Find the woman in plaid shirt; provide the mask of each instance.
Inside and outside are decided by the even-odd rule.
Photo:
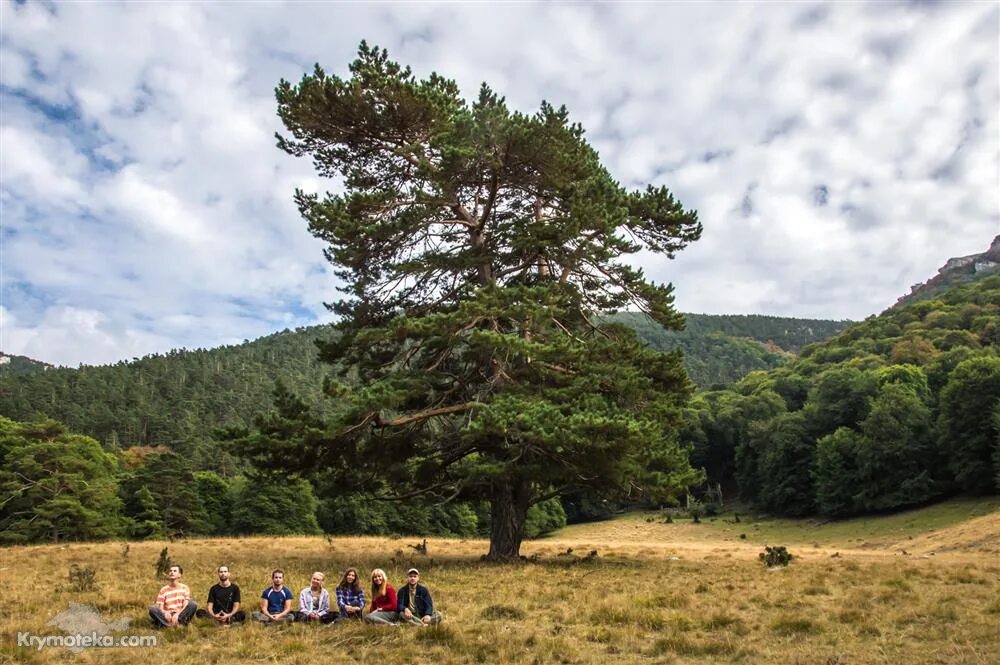
[[[366,601],[364,592],[361,586],[356,568],[351,567],[346,570],[339,584],[336,588],[336,597],[339,610],[339,619],[345,619],[350,618],[361,619],[364,606]]]

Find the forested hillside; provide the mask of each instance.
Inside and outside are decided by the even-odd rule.
[[[854,325],[830,340],[805,348],[798,359],[786,367],[748,375],[728,389],[699,393],[687,410],[683,438],[692,448],[692,463],[707,469],[710,484],[720,484],[727,495],[737,494],[765,510],[788,515],[818,514],[841,516],[923,503],[956,492],[983,494],[996,492],[1000,481],[1000,356],[1000,277],[990,277],[971,285],[955,288],[931,299],[893,309]]]
[[[55,368],[18,356],[0,368],[0,414],[14,420],[0,419],[0,504],[0,528],[7,543],[112,537],[151,538],[174,534],[313,533],[404,533],[482,535],[489,524],[489,509],[481,503],[457,502],[444,506],[412,501],[402,504],[380,501],[355,493],[344,495],[322,478],[310,482],[269,474],[257,474],[237,452],[215,436],[220,429],[249,425],[254,416],[272,410],[277,380],[307,400],[316,415],[331,405],[321,394],[328,367],[318,363],[315,341],[333,335],[327,326],[280,332],[248,343],[208,350],[176,351],[112,365],[75,369]],[[637,329],[642,339],[659,350],[684,349],[686,366],[702,383],[728,383],[750,370],[774,367],[788,361],[790,350],[843,329],[844,323],[747,316],[736,317],[689,315],[687,331],[669,333],[632,313],[617,317]],[[567,521],[607,514],[608,507],[584,495],[546,501],[530,510],[527,535],[534,536],[564,525]],[[48,489],[57,485],[64,489],[56,496]]]
[[[784,364],[802,347],[828,338],[846,328],[851,322],[845,321],[798,319],[759,315],[721,315],[685,314],[686,325],[683,331],[668,331],[641,315],[633,313],[621,313],[612,317],[632,327],[642,340],[657,350],[666,351],[677,349],[683,350],[685,367],[693,381],[701,388],[730,384],[752,371],[771,369]]]
[[[331,332],[317,327],[275,334],[249,343],[209,350],[179,351],[110,366],[40,371],[22,375],[3,371],[0,413],[21,420],[37,420],[42,413],[66,423],[3,423],[0,492],[19,499],[5,504],[0,520],[8,542],[123,535],[137,538],[176,533],[332,532],[481,534],[489,516],[482,505],[459,503],[443,507],[378,503],[356,495],[340,497],[335,488],[255,474],[212,436],[216,428],[247,424],[254,414],[270,410],[279,377],[318,409],[325,370],[317,361],[313,340]],[[699,392],[686,412],[683,438],[692,448],[692,464],[706,468],[711,483],[775,513],[845,515],[920,503],[955,492],[995,493],[1000,469],[998,445],[1000,386],[1000,276],[854,324],[830,340],[803,348],[800,358],[771,371],[755,371],[727,389]],[[620,314],[647,343],[661,349],[685,348],[688,362],[713,363],[727,353],[725,367],[734,368],[742,348],[751,362],[783,362],[790,357],[779,345],[792,349],[843,327],[846,323],[755,317],[688,316],[688,330],[668,334],[634,315]],[[584,496],[552,501],[532,509],[530,534],[542,533],[573,519],[602,513]],[[47,499],[45,482],[63,482],[66,489],[56,501]],[[98,482],[78,483],[81,474]]]
[[[211,435],[214,429],[248,423],[254,414],[269,410],[278,378],[316,401],[315,407],[322,408],[321,390],[325,369],[317,362],[314,340],[331,334],[327,328],[313,327],[275,334],[247,343],[208,350],[174,351],[107,366],[53,369],[27,375],[4,374],[0,380],[0,415],[22,421],[50,417],[66,425],[68,429],[97,439],[110,451],[136,446],[166,445],[186,458],[198,469],[212,469],[228,475],[234,471],[232,458],[219,450]]]
[[[331,337],[332,329],[319,326],[278,333],[247,343],[208,350],[177,351],[108,366],[51,369],[26,375],[0,370],[0,415],[23,421],[45,416],[65,424],[69,430],[96,438],[110,451],[137,445],[166,445],[188,458],[197,469],[212,469],[225,475],[233,472],[234,459],[219,450],[212,437],[213,429],[248,424],[254,415],[270,409],[276,380],[281,379],[292,391],[311,400],[310,406],[324,409],[321,388],[328,369],[318,362],[315,340]],[[800,320],[774,317],[688,315],[688,330],[671,333],[637,315],[620,313],[619,318],[636,328],[641,338],[658,350],[682,349],[690,375],[698,385],[728,384],[752,370],[773,368],[787,361],[789,351],[842,330],[846,322]]]

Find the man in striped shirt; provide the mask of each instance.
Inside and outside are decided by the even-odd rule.
[[[167,574],[168,584],[160,589],[155,604],[149,608],[149,615],[155,627],[174,627],[188,624],[197,609],[197,604],[191,597],[189,587],[179,581],[183,573],[182,567],[178,565],[172,565]]]

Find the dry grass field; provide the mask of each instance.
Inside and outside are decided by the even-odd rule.
[[[408,547],[416,538],[253,538],[131,543],[126,554],[122,543],[76,544],[0,549],[0,573],[4,599],[0,606],[0,663],[141,663],[152,665],[182,662],[577,663],[1000,663],[1000,501],[957,502],[888,517],[827,524],[785,520],[732,522],[732,515],[699,524],[663,524],[651,515],[631,514],[612,521],[566,528],[551,538],[525,543],[528,560],[515,566],[480,563],[486,542],[430,539],[426,557]],[[149,630],[145,612],[162,583],[154,577],[155,562],[163,545],[185,569],[184,580],[202,603],[219,564],[227,562],[244,594],[244,606],[255,605],[273,567],[284,567],[289,585],[297,592],[315,569],[325,571],[332,587],[344,567],[384,568],[398,587],[409,565],[417,565],[447,621],[434,628],[292,625],[268,627],[253,625],[219,629],[197,620],[187,629],[158,632]],[[56,636],[61,630],[46,623],[74,602],[93,604],[107,623],[129,618],[133,625],[116,634],[158,635],[158,647],[83,649],[17,647],[17,632]],[[756,559],[764,543],[787,545],[796,558],[787,569],[767,569]],[[66,574],[73,563],[97,569],[96,591],[71,591]]]

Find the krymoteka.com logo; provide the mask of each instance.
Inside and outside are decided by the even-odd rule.
[[[130,627],[131,619],[121,619],[110,623],[105,621],[93,606],[76,603],[72,603],[69,608],[47,622],[47,626],[59,628],[65,634],[59,635],[40,635],[25,631],[17,631],[17,647],[41,650],[45,648],[63,648],[78,651],[89,648],[143,648],[156,646],[159,642],[156,634],[136,635],[113,635],[112,631],[121,631]]]

